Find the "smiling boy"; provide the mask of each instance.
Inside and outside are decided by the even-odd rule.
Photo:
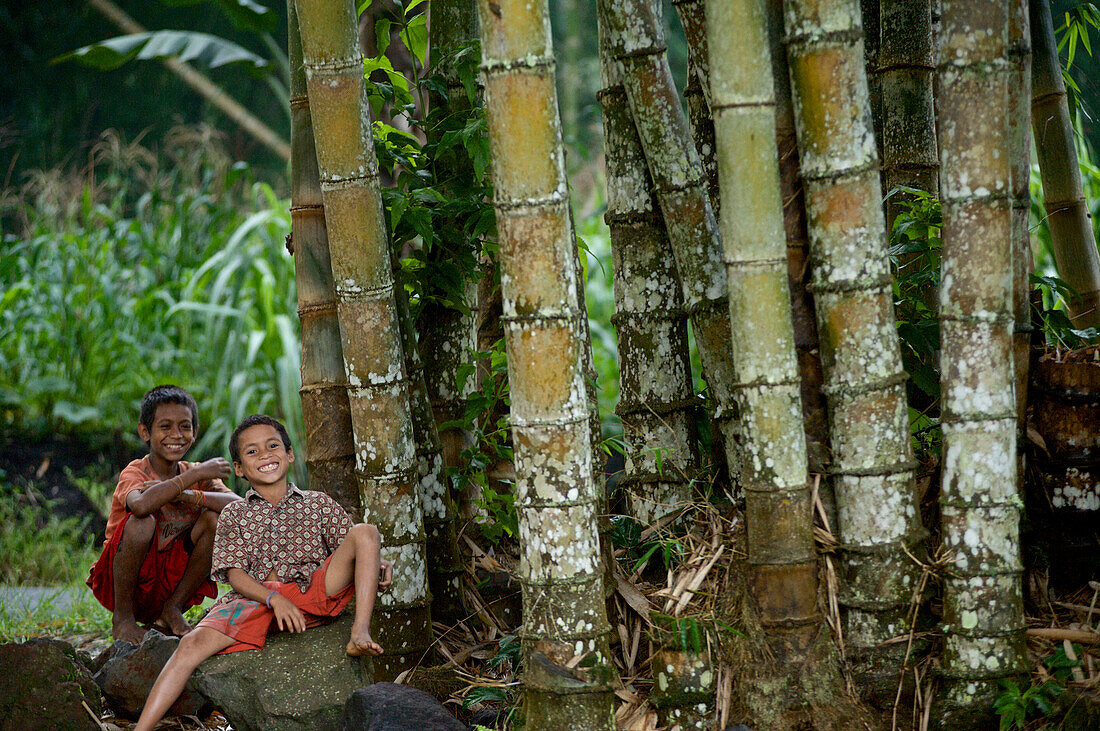
[[[252,485],[243,500],[223,510],[217,528],[212,566],[214,577],[233,587],[180,643],[153,685],[135,731],[152,729],[181,692],[194,669],[211,655],[263,648],[268,633],[276,629],[298,633],[340,614],[354,595],[355,613],[346,652],[352,656],[381,654],[382,647],[370,637],[370,620],[377,592],[390,584],[393,566],[379,558],[380,536],[374,525],[354,524],[335,500],[321,492],[301,490],[287,481],[295,456],[283,424],[268,416],[254,415],[243,420],[229,440],[235,474]]]
[[[177,386],[163,385],[151,389],[142,399],[138,428],[139,437],[148,444],[149,454],[123,468],[112,498],[103,551],[91,570],[87,582],[99,602],[112,612],[112,638],[140,643],[145,632],[138,623],[151,624],[167,634],[185,635],[192,629],[183,616],[184,609],[216,595],[216,587],[209,576],[216,522],[222,508],[240,498],[224,485],[220,478],[229,475],[229,462],[219,457],[195,465],[181,460],[194,443],[199,429],[196,403],[189,393]]]

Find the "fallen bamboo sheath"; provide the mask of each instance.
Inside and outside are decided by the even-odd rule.
[[[1094,644],[1100,642],[1100,634],[1091,631],[1054,628],[1028,628],[1027,633],[1028,637],[1033,637],[1051,640],[1067,640],[1087,644]]]

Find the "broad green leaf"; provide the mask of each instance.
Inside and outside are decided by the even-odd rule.
[[[86,46],[54,59],[54,63],[72,60],[100,70],[114,70],[132,60],[150,60],[176,57],[181,61],[198,63],[208,68],[215,68],[236,63],[244,63],[251,72],[259,75],[266,71],[269,64],[265,59],[230,41],[209,34],[184,31],[166,30],[117,37]]]

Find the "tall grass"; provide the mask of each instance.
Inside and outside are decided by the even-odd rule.
[[[202,429],[191,459],[225,453],[229,431],[246,414],[263,411],[284,420],[295,444],[304,449],[298,388],[300,384],[294,274],[283,240],[289,231],[288,205],[268,184],[256,181],[245,165],[232,163],[219,136],[205,127],[180,127],[165,139],[159,152],[107,135],[93,151],[85,169],[37,173],[19,190],[2,194],[3,247],[0,263],[0,426],[6,431],[37,435],[92,432],[141,446],[134,433],[141,394],[156,383],[175,382],[191,391],[199,403]],[[299,465],[294,478],[305,483],[304,463]]]

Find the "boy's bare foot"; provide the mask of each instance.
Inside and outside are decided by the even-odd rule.
[[[346,653],[350,656],[379,656],[383,651],[381,646],[373,640],[367,630],[360,630],[353,626],[350,639],[346,647]]]
[[[128,620],[112,620],[112,639],[126,641],[136,645],[141,645],[145,632],[132,618]]]
[[[190,632],[193,628],[186,620],[179,609],[166,606],[162,611],[155,625],[165,626],[174,636],[182,637]]]

